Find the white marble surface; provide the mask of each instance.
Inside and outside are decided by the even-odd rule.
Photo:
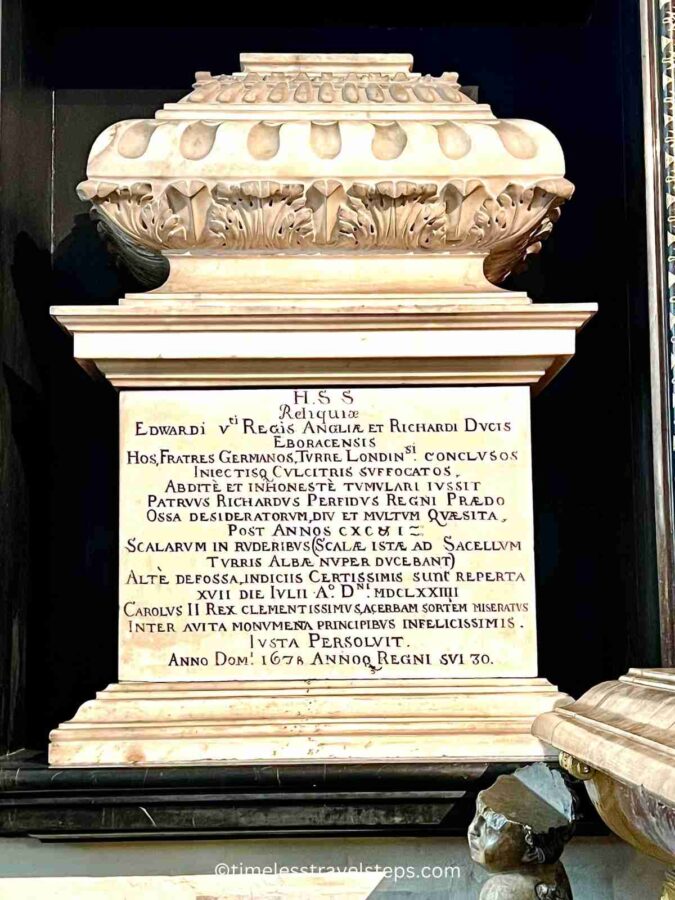
[[[238,268],[246,290],[269,290],[268,282],[290,279],[290,294],[314,284],[333,291],[358,280],[380,289],[432,291],[449,282],[488,292],[529,254],[538,252],[574,188],[564,177],[564,159],[559,142],[545,126],[522,119],[497,119],[487,104],[477,104],[461,91],[456,72],[435,77],[411,72],[412,57],[396,55],[324,54],[243,54],[241,72],[225,75],[197,72],[194,90],[177,103],[167,103],[154,119],[127,120],[109,125],[94,142],[79,197],[93,204],[110,234],[129,247],[171,254],[171,292],[183,292],[179,268],[187,269],[190,293],[206,275],[207,292],[214,292],[213,263],[228,258],[220,289],[234,294],[241,290],[229,264],[243,252]],[[374,251],[396,253],[387,264],[371,257]]]

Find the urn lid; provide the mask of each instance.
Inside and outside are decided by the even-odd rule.
[[[346,253],[383,252],[473,254],[484,258],[487,281],[496,283],[529,253],[537,250],[573,189],[564,176],[564,157],[556,137],[542,125],[526,120],[496,118],[488,105],[476,103],[464,93],[453,71],[434,77],[413,72],[409,54],[241,54],[241,72],[225,75],[198,72],[193,90],[177,102],[169,102],[150,119],[127,120],[110,125],[94,142],[79,195],[94,204],[107,231],[127,248],[145,253],[226,255],[233,251],[305,253],[336,249]]]
[[[489,106],[477,104],[462,92],[456,72],[445,72],[439,78],[412,72],[413,58],[408,54],[270,54],[246,53],[240,55],[241,73],[214,76],[209,72],[196,72],[194,90],[177,103],[168,103],[156,116],[160,119],[193,117],[222,118],[257,116],[264,112],[274,117],[293,118],[300,109],[322,119],[363,117],[366,111],[406,118],[435,118],[449,114],[452,118],[494,119]]]
[[[113,124],[102,133],[91,148],[87,172],[89,178],[228,177],[333,177],[413,178],[517,176],[542,179],[562,177],[565,165],[560,145],[552,133],[534,121],[497,119],[488,105],[476,103],[462,92],[455,73],[444,73],[439,77],[412,73],[412,57],[406,54],[241,54],[242,72],[226,75],[197,72],[194,89],[177,103],[168,103],[150,120],[129,120]]]
[[[574,776],[590,782],[598,771],[636,792],[632,798],[624,793],[624,799],[633,804],[631,815],[640,815],[640,805],[644,806],[643,826],[650,818],[658,824],[662,811],[654,818],[653,808],[646,814],[654,799],[675,810],[675,669],[633,669],[616,681],[603,682],[591,688],[575,702],[538,716],[533,725],[533,735],[561,751],[561,764]],[[671,858],[675,848],[675,837],[672,828],[661,830],[661,837],[668,835]],[[614,811],[608,808],[608,812],[618,816],[618,808]]]

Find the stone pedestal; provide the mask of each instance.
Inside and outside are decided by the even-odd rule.
[[[58,307],[53,315],[74,337],[74,357],[121,390],[120,682],[105,689],[51,735],[50,763],[64,766],[273,761],[529,760],[551,758],[551,750],[529,733],[534,716],[570,701],[538,675],[534,586],[529,401],[574,354],[576,333],[594,312],[594,305],[533,305],[526,296],[494,286],[545,236],[570,191],[556,138],[536,123],[502,121],[464,96],[452,73],[436,79],[414,75],[408,57],[252,57],[244,57],[244,73],[216,78],[200,72],[194,93],[146,122],[120,123],[100,136],[93,148],[81,196],[93,201],[103,229],[136,271],[150,277],[169,262],[168,279],[149,293],[127,295],[117,307]]]

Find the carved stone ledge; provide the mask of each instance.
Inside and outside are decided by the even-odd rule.
[[[529,384],[537,392],[558,372],[574,352],[576,331],[584,325],[595,307],[575,304],[508,304],[425,302],[411,297],[408,301],[294,298],[291,309],[286,298],[249,300],[194,307],[185,304],[161,305],[144,297],[117,307],[56,307],[51,312],[74,337],[74,355],[86,365],[93,365],[117,387],[210,387],[242,384],[261,385],[350,383],[399,384]]]
[[[316,760],[363,762],[424,761],[481,761],[519,762],[523,760],[554,759],[551,749],[530,735],[530,722],[540,711],[569,700],[544,679],[534,678],[454,680],[434,679],[433,686],[423,680],[388,680],[384,686],[363,680],[327,681],[205,682],[126,682],[113,684],[82,705],[72,720],[61,724],[50,736],[50,764],[60,766],[177,765],[208,764],[226,759],[241,764],[274,760],[275,764]],[[252,745],[258,755],[252,759]]]

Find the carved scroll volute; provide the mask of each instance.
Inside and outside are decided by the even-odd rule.
[[[560,205],[573,194],[574,186],[563,178],[552,181],[542,182],[527,188],[517,185],[510,185],[493,200],[486,201],[481,208],[476,224],[483,234],[479,244],[495,247],[486,261],[485,271],[488,279],[494,283],[499,283],[513,270],[523,265],[528,255],[541,251],[542,243],[550,233],[554,224],[560,216]],[[500,238],[500,230],[505,234]]]
[[[510,272],[520,267],[531,253],[537,253],[560,215],[560,206],[573,194],[574,186],[564,178],[538,183],[530,187],[512,183],[495,195],[489,192],[481,181],[472,181],[463,187],[453,182],[445,187],[444,198],[448,213],[448,246],[458,251],[463,249],[486,253],[485,274],[489,281],[496,284],[504,280]]]

